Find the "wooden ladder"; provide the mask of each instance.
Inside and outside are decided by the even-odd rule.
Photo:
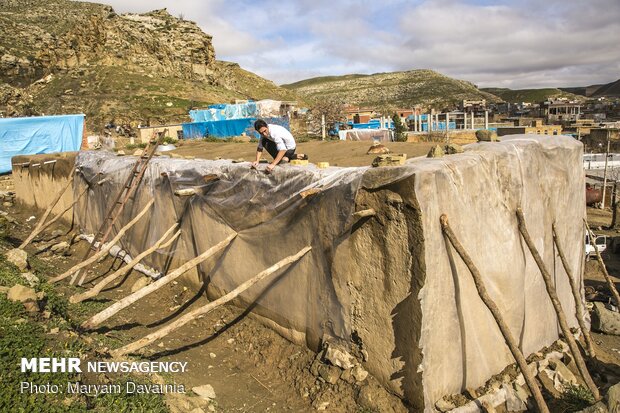
[[[92,251],[99,251],[104,243],[108,240],[114,225],[121,215],[127,202],[135,193],[142,180],[148,164],[166,135],[167,129],[162,132],[155,132],[143,152],[134,165],[123,187],[118,194],[101,225],[98,231],[93,238],[82,260],[86,260]],[[71,284],[76,279],[77,273],[73,278]],[[83,283],[82,279],[79,284]]]

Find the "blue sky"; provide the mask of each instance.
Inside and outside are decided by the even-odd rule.
[[[320,76],[419,69],[432,69],[449,76],[473,82],[482,87],[528,88],[566,86],[582,86],[613,81],[620,79],[620,0],[533,0],[493,1],[439,0],[397,1],[303,0],[286,2],[271,0],[253,1],[197,0],[106,0],[119,13],[141,13],[165,7],[173,15],[195,21],[205,32],[212,35],[217,58],[239,63],[242,67],[280,84]]]

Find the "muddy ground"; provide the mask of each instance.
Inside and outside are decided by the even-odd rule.
[[[289,342],[244,313],[243,309],[232,306],[224,306],[194,321],[147,348],[144,354],[147,359],[162,361],[188,361],[188,373],[171,375],[171,380],[188,388],[208,384],[212,385],[217,395],[211,409],[224,412],[247,412],[284,411],[307,412],[322,410],[337,412],[404,412],[408,410],[399,399],[385,391],[371,376],[361,382],[339,379],[333,385],[327,382],[332,371],[323,374],[316,372],[319,365],[313,352]],[[81,332],[79,339],[87,340],[104,335],[112,349],[139,338],[174,319],[189,309],[208,303],[204,291],[196,291],[181,281],[148,296],[108,321],[95,332]],[[300,150],[307,151],[314,160],[326,160],[332,163],[368,164],[373,156],[365,154],[368,143],[314,142],[300,145]],[[592,372],[599,385],[606,387],[604,370],[620,371],[620,337],[593,333],[601,373]],[[254,153],[254,144],[231,143],[213,144],[197,142],[191,145],[184,145],[176,152],[211,158],[222,156],[233,158],[246,157]],[[49,265],[49,277],[59,274],[81,260],[87,244],[83,241],[74,244],[63,256],[49,252],[37,253],[38,242],[26,248],[30,255],[36,255]],[[81,320],[130,293],[132,285],[144,276],[134,271],[107,289],[92,304],[90,313],[77,315]],[[27,220],[34,212],[4,205],[1,209],[18,222],[12,226],[9,241],[15,246],[29,234],[37,220]],[[88,269],[86,288],[90,288],[105,275],[118,268],[120,262],[109,257]],[[595,260],[586,264],[586,284],[605,296],[606,292],[601,271]],[[620,289],[620,256],[611,248],[604,254],[609,270]],[[611,221],[610,212],[588,209],[590,223],[594,229],[606,225]],[[66,297],[85,289],[61,281],[56,287]],[[432,144],[419,144],[407,151],[412,156],[425,154]],[[612,237],[620,237],[620,233],[596,229],[596,233],[605,233]],[[393,143],[387,145],[397,152],[401,145]],[[69,235],[59,235],[57,241],[70,239]],[[69,232],[68,226],[54,228]],[[49,241],[51,230],[42,238]],[[183,410],[180,404],[175,408]]]

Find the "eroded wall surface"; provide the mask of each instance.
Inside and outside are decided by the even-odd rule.
[[[204,281],[212,297],[229,290],[276,262],[310,244],[314,250],[300,261],[244,293],[236,304],[247,307],[287,338],[317,350],[324,340],[339,340],[368,354],[364,366],[388,388],[408,401],[416,409],[432,409],[437,398],[480,385],[513,361],[491,316],[478,296],[468,270],[443,238],[438,217],[445,212],[454,230],[480,270],[489,291],[527,356],[558,339],[558,326],[539,271],[518,232],[515,211],[521,205],[533,239],[552,274],[571,326],[577,326],[569,285],[553,246],[551,226],[555,220],[565,252],[576,275],[582,279],[583,241],[582,219],[585,215],[584,175],[581,164],[582,145],[571,138],[522,135],[496,143],[469,144],[465,153],[432,159],[416,158],[397,168],[348,168],[280,167],[271,176],[249,168],[248,163],[160,158],[153,159],[135,199],[129,203],[116,230],[139,212],[152,197],[156,201],[147,218],[137,224],[121,242],[133,256],[150,246],[175,222],[179,222],[183,233],[176,245],[152,255],[146,263],[159,269],[173,269],[219,242],[233,231],[239,234],[221,255],[199,266],[194,282],[197,289]],[[75,217],[84,231],[92,233],[97,229],[137,158],[94,152],[79,153],[74,195],[91,181],[89,193],[78,204]],[[377,215],[357,221],[352,218],[353,211],[373,208]],[[198,194],[188,197],[173,195],[177,189],[194,188]]]

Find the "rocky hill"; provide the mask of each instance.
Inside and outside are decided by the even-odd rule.
[[[162,123],[186,120],[189,107],[249,98],[295,99],[294,94],[231,63],[217,61],[210,36],[202,31],[195,23],[171,16],[165,9],[142,14],[117,14],[110,6],[65,0],[0,0],[0,110],[5,116],[83,112],[87,115],[87,122],[94,129],[113,119],[117,123]]]
[[[507,102],[514,103],[528,102],[533,103],[538,103],[551,98],[567,98],[573,100],[584,100],[584,97],[564,90],[554,88],[532,89],[514,89],[516,90],[505,88],[484,88],[481,90],[495,95]]]
[[[581,95],[588,97],[598,98],[599,97],[620,97],[620,79],[613,82],[606,84],[592,85],[584,87],[578,87],[560,88],[561,90]]]
[[[378,106],[388,104],[405,108],[418,105],[427,108],[441,109],[454,107],[464,99],[478,100],[485,99],[489,102],[496,102],[501,100],[496,96],[480,90],[472,83],[451,78],[430,70],[414,70],[402,72],[379,73],[371,75],[353,75],[322,77],[314,78],[282,86],[295,92],[309,99],[336,99],[341,100],[348,104]]]

